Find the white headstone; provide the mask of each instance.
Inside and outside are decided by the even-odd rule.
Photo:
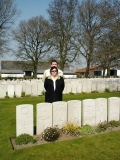
[[[0,98],[5,98],[7,90],[7,86],[4,84],[0,84]]]
[[[83,82],[82,91],[82,92],[86,92],[91,93],[91,89],[92,83],[90,80],[86,80]]]
[[[120,91],[120,87],[119,85],[117,89],[118,91],[119,93]]]
[[[77,93],[81,93],[82,91],[82,84],[80,83],[78,83],[77,88]]]
[[[81,101],[79,100],[71,100],[67,102],[68,104],[68,123],[71,122],[69,123],[74,123],[79,125],[80,127],[81,125]]]
[[[111,83],[110,78],[108,78],[104,80],[105,82],[105,88],[109,89],[110,90]]]
[[[26,88],[25,90],[26,87],[26,85],[25,81],[22,81],[22,92],[25,92]]]
[[[77,84],[73,84],[72,82],[71,87],[71,92],[75,94],[77,93]]]
[[[114,91],[114,85],[112,77],[110,80],[109,78],[109,86],[110,92]]]
[[[32,84],[31,87],[31,96],[37,96],[38,95],[37,86],[36,84]],[[34,82],[34,81],[33,80],[33,82]]]
[[[120,113],[120,98],[116,97],[110,97],[112,98],[108,98],[108,121],[114,120],[119,121],[120,119],[119,117]]]
[[[67,82],[66,87],[66,92],[67,94],[71,93],[71,84],[68,84]]]
[[[38,94],[37,92],[38,96],[41,95],[42,95],[42,93],[44,90],[44,86],[41,82],[41,84],[38,84],[37,86],[37,90]]]
[[[67,123],[67,102],[60,101],[62,102],[58,101],[60,102],[54,102],[52,103],[53,107],[53,126],[58,125],[59,128],[60,126],[60,128],[65,124]]]
[[[107,123],[107,99],[105,98],[99,98],[95,99],[95,105],[96,115],[95,113],[96,119],[96,127],[99,123],[104,122],[106,121]]]
[[[96,81],[92,81],[91,88],[91,92],[96,91],[97,91],[96,85]]]
[[[20,105],[16,106],[16,136],[18,136],[25,133],[30,135],[33,136],[33,105],[29,104],[22,104],[24,105]]]
[[[105,82],[102,80],[98,80],[97,83],[97,88],[96,86],[97,90],[97,91],[102,92],[106,91],[105,90],[105,86],[106,88]]]
[[[8,94],[9,97],[14,97],[14,85],[8,85],[8,90],[7,88]]]
[[[36,129],[36,134],[41,134],[44,130],[45,129],[48,127],[51,127],[52,125],[52,104],[50,103],[41,103],[37,104],[37,113],[36,111],[37,114],[36,119],[37,117],[36,122],[37,125],[36,126],[37,131]]]
[[[83,100],[82,103],[82,125],[86,125],[87,124],[93,126],[95,126],[95,100],[93,99],[86,99],[88,100]]]
[[[25,94],[27,95],[31,95],[32,91],[32,89],[31,84],[27,84],[26,82],[25,89]]]
[[[63,94],[67,94],[67,86],[65,85],[63,92]]]
[[[22,85],[20,84],[16,84],[15,87],[15,94],[17,97],[21,97],[22,89]]]

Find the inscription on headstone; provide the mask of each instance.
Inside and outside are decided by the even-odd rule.
[[[77,100],[72,100],[67,102],[68,104],[68,124],[69,122],[79,124],[77,125],[81,126],[81,101]]]
[[[96,125],[100,124],[99,123],[107,121],[107,99],[105,98],[99,98],[95,99],[95,105],[96,115],[95,113],[96,121]]]
[[[16,106],[16,136],[18,136],[25,133],[30,135],[33,136],[33,105],[29,104],[22,104],[24,105],[20,105]]]
[[[53,107],[53,126],[57,125],[59,125],[57,126],[61,128],[67,121],[67,102],[62,102],[64,101],[60,102],[56,102],[52,103]]]
[[[87,124],[93,126],[95,126],[95,100],[91,99],[86,99],[88,100],[83,100],[82,103],[82,125],[86,125]]]
[[[41,134],[44,130],[45,128],[53,126],[52,125],[52,104],[50,103],[40,103],[38,104],[37,105],[37,121],[36,119],[37,125],[37,134]]]
[[[14,98],[14,85],[8,85],[8,96],[12,98],[13,96]]]
[[[120,119],[119,120],[120,110],[120,98],[116,97],[110,97],[112,98],[108,98],[108,121],[114,120],[119,121]]]

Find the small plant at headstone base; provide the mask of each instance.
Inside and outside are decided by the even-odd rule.
[[[110,92],[109,88],[105,88],[105,92],[110,93]]]
[[[27,143],[33,142],[31,143],[36,143],[36,139],[35,139],[30,135],[25,133],[23,134],[22,134],[15,138],[15,141],[16,145],[29,144]]]
[[[87,125],[82,126],[79,131],[80,135],[84,136],[94,134],[94,130],[90,125],[86,124]]]
[[[120,121],[118,121],[112,120],[108,122],[108,127],[116,127],[120,126]]]
[[[90,93],[99,93],[99,91],[95,90]]]
[[[27,94],[26,97],[31,97],[31,94]]]
[[[95,130],[95,131],[99,133],[103,131],[103,133],[106,129],[107,131],[108,125],[108,124],[105,120],[104,122],[100,122],[97,126]]]
[[[62,131],[63,133],[68,134],[74,136],[78,136],[79,135],[79,131],[80,127],[78,123],[75,123],[69,122],[67,123],[63,126]]]
[[[69,95],[74,95],[74,93],[73,92],[69,92]]]
[[[43,97],[45,95],[45,91],[43,89],[42,93]]]
[[[48,127],[43,131],[42,136],[45,141],[54,141],[58,139],[61,133],[61,130],[56,126],[52,127]]]
[[[21,97],[25,97],[25,92],[22,92],[21,95]]]
[[[86,92],[82,92],[82,94],[86,94]]]
[[[14,98],[16,98],[17,97],[14,91]]]
[[[6,94],[5,98],[11,98],[8,96],[8,92],[6,92]]]

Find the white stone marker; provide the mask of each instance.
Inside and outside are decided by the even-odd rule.
[[[72,82],[71,87],[71,92],[75,94],[77,93],[77,84],[73,84]]]
[[[31,96],[37,96],[38,95],[37,86],[36,84],[32,84],[31,87]]]
[[[17,97],[21,97],[22,89],[22,85],[20,84],[16,84],[15,87],[15,94]]]
[[[78,83],[77,88],[77,93],[81,93],[82,91],[82,84],[80,83]]]
[[[106,121],[107,123],[107,99],[105,98],[98,98],[96,99],[95,100],[95,107],[96,113],[95,115],[96,119],[95,117],[96,121],[95,119],[96,123],[96,127],[100,122],[105,122]]]
[[[25,89],[25,95],[31,95],[32,91],[32,89],[31,84],[27,84],[26,82]]]
[[[81,101],[79,100],[71,100],[67,102],[68,104],[68,123],[71,122],[69,123],[74,123],[79,125],[80,127],[81,125]]]
[[[108,121],[114,120],[119,121],[120,119],[119,120],[120,110],[120,98],[116,97],[110,97],[112,98],[108,98]]]
[[[0,84],[0,98],[5,98],[7,90],[7,86],[4,84]]]
[[[105,84],[104,80],[98,80],[97,83],[97,88],[96,86],[97,90],[97,91],[101,92],[101,93],[105,91]]]
[[[83,82],[82,91],[82,92],[86,92],[91,93],[91,89],[92,83],[90,80],[86,80]]]
[[[8,96],[12,98],[13,96],[14,98],[14,85],[8,85],[7,92],[8,92]]]
[[[72,80],[71,83],[71,92],[75,94],[77,93],[77,87],[78,81]]]
[[[63,92],[63,94],[67,94],[67,86],[65,85]]]
[[[52,103],[53,107],[53,126],[57,125],[59,125],[57,126],[61,128],[67,121],[67,102],[60,101],[58,102],[54,102]]]
[[[50,103],[41,103],[37,104],[37,112],[36,119],[37,117],[36,121],[36,125],[37,123],[36,127],[37,131],[36,129],[36,134],[41,134],[44,130],[45,129],[48,127],[51,127],[52,125],[52,104]]]
[[[94,80],[93,79],[91,86],[91,92],[94,91],[98,90],[97,89],[96,85],[96,81]]]
[[[18,136],[25,133],[30,135],[33,136],[33,105],[29,104],[22,104],[24,105],[20,105],[16,106],[16,136]]]
[[[71,91],[71,84],[67,84],[69,83],[65,84],[66,88],[66,92],[67,94],[71,93],[72,89]]]
[[[38,84],[37,87],[37,95],[42,95],[44,93],[42,93],[44,90],[44,84],[40,83],[42,84]]]
[[[87,124],[91,126],[95,126],[95,100],[93,99],[86,99],[88,100],[83,100],[82,103],[82,125],[86,125]]]

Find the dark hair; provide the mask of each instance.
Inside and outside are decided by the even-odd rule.
[[[57,67],[54,66],[50,68],[50,73],[53,69],[57,69],[56,70],[58,74],[58,70]]]
[[[58,63],[54,58],[51,62],[51,65],[54,61],[55,62],[58,64]]]

